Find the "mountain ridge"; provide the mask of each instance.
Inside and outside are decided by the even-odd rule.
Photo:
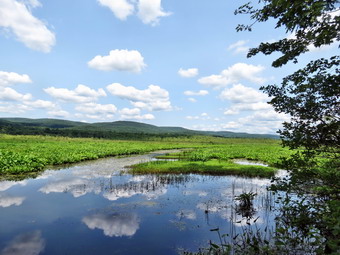
[[[251,134],[243,132],[219,131],[204,131],[192,130],[181,127],[171,126],[157,126],[145,123],[132,121],[124,121],[104,122],[88,123],[61,119],[45,118],[38,119],[26,118],[0,118],[0,133],[17,134],[28,134],[59,135],[83,137],[113,138],[119,134],[131,134],[135,137],[139,135],[144,136],[165,136],[202,135],[226,137],[241,138],[267,138],[278,139],[278,135],[266,134]]]

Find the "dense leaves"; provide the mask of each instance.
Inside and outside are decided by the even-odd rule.
[[[291,117],[290,122],[285,122],[280,134],[284,145],[292,149],[298,149],[296,154],[284,159],[282,166],[289,170],[290,174],[287,178],[277,180],[271,189],[279,191],[283,189],[287,193],[278,223],[284,230],[279,236],[278,240],[292,246],[292,254],[298,253],[299,249],[309,244],[310,254],[339,254],[340,249],[340,134],[340,100],[339,55],[327,59],[323,58],[311,61],[308,65],[283,79],[280,85],[276,84],[260,88],[273,99],[269,102],[277,112],[284,113]],[[247,25],[239,25],[236,30],[241,31],[247,30],[251,31],[255,23],[274,19],[276,23],[275,28],[284,28],[287,34],[286,38],[273,42],[265,42],[248,52],[248,58],[260,53],[267,55],[277,52],[283,54],[272,63],[272,67],[280,67],[291,61],[297,64],[299,56],[314,47],[320,47],[339,42],[340,38],[340,6],[338,0],[299,0],[295,1],[281,0],[260,0],[256,7],[250,3],[243,5],[237,10],[235,14],[249,14],[254,23]]]
[[[268,43],[269,42],[262,43],[256,48],[251,49],[248,54],[248,58],[261,52],[267,55],[276,52],[281,52],[283,55],[273,62],[273,67],[278,67],[283,65],[292,60],[297,63],[297,57],[303,53],[307,52],[311,46],[318,47],[332,43],[340,40],[340,36],[338,32],[340,28],[339,5],[339,0],[322,0],[318,1],[312,0],[297,0],[293,1],[283,0],[260,0],[258,8],[249,3],[245,4],[235,11],[236,14],[251,14],[251,19],[255,21],[249,25],[240,24],[237,28],[238,32],[246,30],[251,31],[255,22],[265,22],[272,18],[276,20],[276,28],[283,27],[287,33],[293,33],[289,38],[284,38],[276,42]]]

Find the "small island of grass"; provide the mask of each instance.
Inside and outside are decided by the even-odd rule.
[[[133,174],[196,174],[219,175],[234,175],[250,177],[254,177],[269,178],[275,175],[278,169],[271,167],[262,166],[254,165],[240,165],[229,161],[212,159],[205,162],[199,161],[189,161],[185,160],[177,161],[155,161],[137,164],[132,166],[130,172]]]

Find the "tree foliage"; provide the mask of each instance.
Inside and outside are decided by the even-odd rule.
[[[278,191],[285,191],[287,195],[283,203],[279,225],[290,227],[285,234],[287,241],[294,241],[297,246],[306,245],[306,240],[311,242],[313,249],[310,254],[340,254],[340,135],[340,101],[339,55],[313,60],[304,67],[285,77],[280,84],[268,85],[260,88],[271,97],[270,103],[277,112],[287,114],[291,121],[283,123],[283,129],[279,131],[284,145],[297,150],[293,156],[284,160],[283,166],[289,171],[290,175],[286,178],[277,180],[272,189]],[[273,18],[276,23],[275,28],[284,28],[288,36],[275,42],[265,42],[249,51],[248,58],[261,53],[268,55],[278,52],[282,54],[272,62],[272,67],[280,67],[290,63],[297,63],[300,55],[307,52],[313,47],[320,47],[331,44],[337,44],[340,40],[340,11],[339,0],[259,0],[256,6],[251,3],[247,3],[236,10],[234,14],[248,14],[253,22],[249,25],[241,25],[237,26],[237,31],[252,31],[256,23],[268,21]],[[291,233],[296,231],[302,234],[289,240]]]

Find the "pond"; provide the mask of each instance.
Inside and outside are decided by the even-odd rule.
[[[0,181],[0,254],[177,254],[182,250],[197,251],[199,247],[206,247],[209,240],[218,241],[217,233],[209,230],[219,228],[222,234],[229,234],[231,237],[241,232],[243,227],[250,224],[258,229],[273,229],[275,215],[272,209],[274,198],[271,193],[266,191],[266,187],[271,181],[267,179],[245,178],[230,176],[181,175],[142,175],[134,176],[126,173],[125,166],[152,160],[155,156],[166,152],[158,152],[145,155],[141,155],[124,158],[109,158],[85,162],[61,168],[47,170],[35,179],[27,179],[20,181]],[[254,202],[255,213],[252,219],[248,219],[237,213],[235,196],[250,191],[257,193]]]

